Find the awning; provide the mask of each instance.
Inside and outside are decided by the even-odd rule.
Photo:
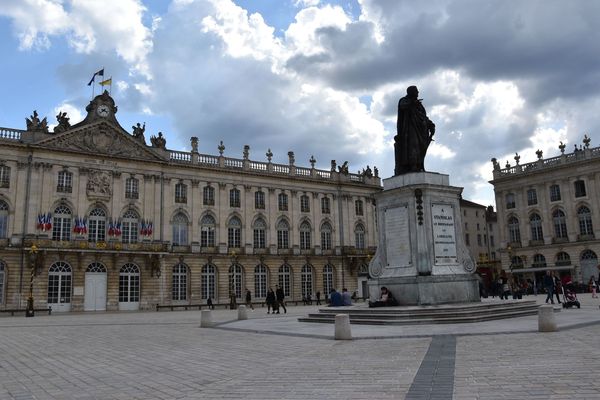
[[[576,266],[574,265],[569,265],[565,266],[548,266],[544,267],[524,268],[516,268],[509,271],[514,274],[517,273],[522,273],[537,272],[551,270],[549,271],[564,270],[571,270],[576,268]]]

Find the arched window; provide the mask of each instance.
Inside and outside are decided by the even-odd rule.
[[[86,272],[93,273],[107,273],[106,267],[101,263],[97,262],[92,262],[94,263],[89,264],[86,270]]]
[[[48,292],[47,303],[51,305],[63,305],[70,304],[71,296],[72,271],[70,265],[65,262],[59,261],[50,266],[48,278]],[[56,310],[56,307],[52,308]]]
[[[305,195],[300,196],[300,200],[301,212],[310,212],[310,201],[309,196]]]
[[[278,207],[279,211],[288,211],[288,195],[284,193],[280,193],[278,196]]]
[[[240,219],[236,217],[231,217],[228,223],[228,247],[233,248],[241,248],[241,229],[242,225]]]
[[[268,275],[266,265],[260,264],[255,267],[254,274],[255,285],[254,294],[255,298],[266,298],[267,293]]]
[[[566,219],[565,215],[563,211],[558,209],[552,213],[555,233],[556,238],[567,238],[567,232]]]
[[[184,185],[186,184],[180,182],[175,185],[175,203],[187,203],[187,185]]]
[[[239,190],[234,188],[230,190],[230,207],[239,208],[241,203],[240,200],[240,192]]]
[[[332,246],[332,230],[331,225],[327,222],[326,222],[322,224],[321,229],[321,246],[322,250],[331,250]]]
[[[558,266],[562,266],[571,265],[571,260],[569,254],[565,252],[559,252],[556,256],[556,260],[555,264]]]
[[[278,276],[278,282],[279,286],[284,290],[285,296],[291,296],[291,268],[288,264],[284,264],[279,267]]]
[[[515,217],[513,216],[508,219],[508,221],[509,239],[511,243],[520,243],[521,240],[520,235],[519,220]]]
[[[301,274],[301,289],[303,298],[309,296],[313,296],[313,270],[312,266],[306,264],[302,267]]]
[[[243,270],[242,266],[238,264],[233,264],[229,269],[229,286],[230,290],[235,294],[236,298],[242,298],[243,278]]]
[[[262,218],[258,218],[254,223],[253,230],[253,238],[254,248],[260,249],[264,249],[266,246],[266,223]]]
[[[53,223],[52,230],[52,240],[57,241],[68,241],[70,240],[72,216],[71,210],[67,206],[63,205],[59,205],[54,211]]]
[[[365,247],[365,232],[364,227],[362,224],[358,224],[355,228],[355,247],[358,249],[364,249]]]
[[[203,189],[203,205],[209,205],[211,206],[215,204],[215,191],[213,187],[209,186],[205,186]]]
[[[534,214],[531,214],[529,220],[530,220],[531,234],[531,240],[534,241],[543,241],[542,221],[540,216],[536,213],[532,213]]]
[[[106,215],[105,211],[101,208],[95,208],[89,213],[88,220],[88,242],[104,242],[106,239]]]
[[[187,299],[187,267],[184,263],[179,263],[173,267],[172,280],[172,300],[177,301],[182,301]]]
[[[216,299],[216,267],[211,264],[207,264],[202,267],[201,274],[201,295],[203,300],[210,298],[213,300]]]
[[[541,254],[535,254],[533,258],[532,267],[540,268],[544,268],[547,266],[545,257]]]
[[[201,247],[215,247],[215,228],[216,224],[215,220],[211,215],[207,214],[202,218],[201,223]]]
[[[307,250],[311,248],[311,228],[310,224],[306,221],[305,221],[301,223],[300,228],[300,249],[303,250]]]
[[[593,234],[592,217],[589,208],[585,206],[581,206],[577,211],[579,223],[580,233],[583,236],[592,236]]]
[[[138,265],[131,263],[126,263],[121,267],[119,275],[119,302],[120,309],[126,310],[129,309],[136,309],[139,302],[140,294],[140,271]]]
[[[514,268],[522,268],[523,266],[523,260],[521,257],[517,256],[513,256],[511,259],[511,267]]]
[[[138,243],[138,232],[139,216],[135,211],[130,209],[126,211],[123,215],[122,220],[122,243]]]
[[[173,225],[172,223],[173,231],[173,236],[172,241],[173,245],[180,246],[184,246],[188,244],[188,220],[186,216],[182,213],[177,213],[173,218]]]
[[[329,264],[328,264],[324,266],[323,271],[323,289],[325,294],[328,295],[334,287],[334,278],[333,267]]]
[[[289,225],[286,220],[282,219],[277,223],[277,243],[278,249],[289,249]]]
[[[0,200],[0,239],[7,238],[8,236],[8,213],[9,209],[7,203],[5,202]]]
[[[0,260],[0,304],[4,304],[4,287],[6,279],[6,266],[4,262]]]
[[[139,180],[133,177],[131,177],[126,179],[125,184],[125,197],[128,199],[138,199],[139,197]]]

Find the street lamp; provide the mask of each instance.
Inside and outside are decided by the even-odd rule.
[[[235,277],[235,266],[237,263],[236,253],[233,249],[231,252],[231,263],[230,282],[229,289],[230,309],[233,310],[237,308],[237,303],[234,285]]]
[[[29,291],[29,295],[27,300],[26,317],[34,317],[35,315],[34,309],[33,286],[34,278],[36,270],[37,260],[37,251],[38,251],[37,247],[34,243],[30,249],[31,265],[30,284]]]

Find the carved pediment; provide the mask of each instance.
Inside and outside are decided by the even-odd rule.
[[[72,129],[68,131],[35,144],[49,148],[53,148],[61,150],[72,151],[117,157],[121,157],[141,159],[161,159],[158,155],[120,128],[115,127],[106,122],[101,122],[76,129]]]

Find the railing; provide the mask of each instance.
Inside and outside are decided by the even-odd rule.
[[[170,159],[171,161],[182,162],[187,162],[187,163],[191,162],[191,154],[186,152],[176,151],[170,151]]]
[[[277,174],[288,174],[290,173],[290,169],[289,166],[285,165],[273,164],[273,172]]]
[[[311,169],[302,167],[297,167],[296,170],[296,175],[305,176],[311,176]]]
[[[8,128],[0,127],[0,138],[5,139],[16,140],[20,140],[21,138],[21,134],[25,131],[21,130]]]
[[[219,158],[216,156],[200,154],[198,160],[198,164],[205,165],[210,165],[215,166],[219,164]]]
[[[325,179],[331,179],[331,172],[329,171],[316,170],[317,176],[322,178]]]
[[[259,171],[267,171],[267,163],[252,161],[251,162],[250,160],[249,165],[250,170]]]
[[[243,167],[243,160],[230,158],[225,158],[225,167],[230,168],[242,169]]]

